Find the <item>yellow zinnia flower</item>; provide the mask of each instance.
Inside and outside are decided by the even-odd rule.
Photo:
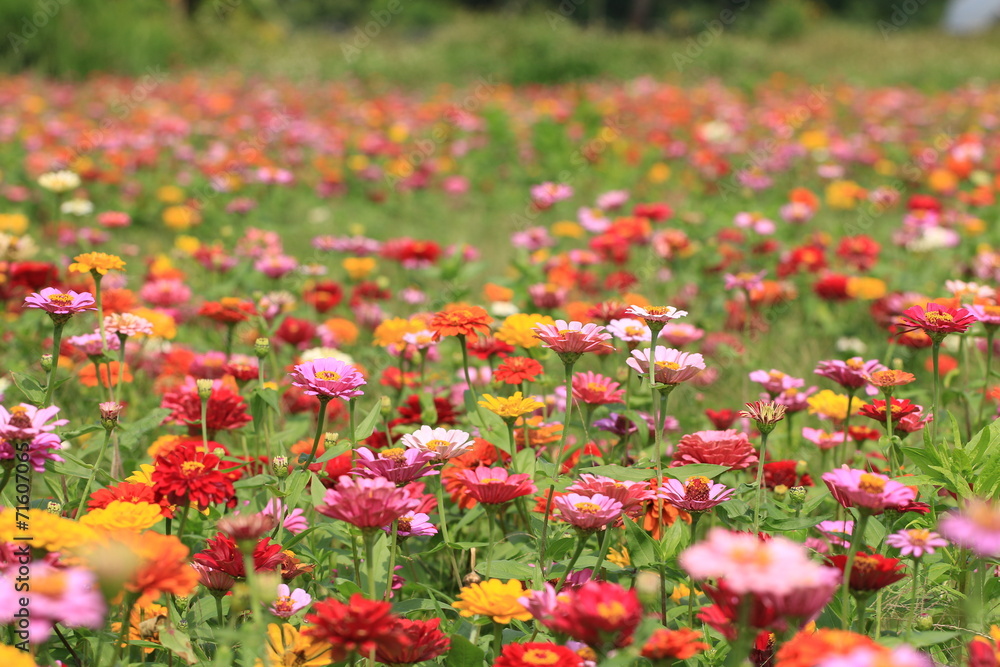
[[[132,475],[126,478],[126,482],[143,484],[149,486],[155,486],[151,478],[152,473],[155,469],[154,465],[146,464],[140,464],[140,470],[132,471]]]
[[[524,415],[544,407],[544,404],[539,402],[532,397],[524,398],[519,390],[511,397],[494,397],[488,394],[484,394],[478,404],[506,420],[514,420]]]
[[[29,222],[28,218],[23,214],[17,212],[12,214],[0,214],[0,232],[6,232],[18,235],[22,234],[27,230]]]
[[[175,231],[184,231],[195,225],[199,224],[202,220],[201,215],[197,210],[189,206],[183,205],[174,205],[166,208],[162,213],[162,220],[167,227]]]
[[[847,412],[848,396],[836,393],[830,390],[823,390],[807,399],[809,414],[818,415],[838,421],[846,420]],[[855,416],[866,403],[855,397],[851,404],[851,414]]]
[[[0,662],[7,667],[37,667],[37,663],[33,659],[30,653],[8,645],[0,645]]]
[[[362,280],[372,273],[376,267],[376,259],[368,257],[349,257],[342,260],[342,266],[352,280]]]
[[[374,331],[374,344],[385,347],[392,345],[401,345],[403,342],[403,336],[410,333],[417,333],[427,328],[427,323],[421,318],[415,317],[410,319],[400,318],[391,318],[384,321],[379,324]]]
[[[850,297],[865,300],[874,300],[885,296],[887,289],[885,282],[879,279],[871,277],[849,277],[846,290]]]
[[[468,585],[460,590],[459,599],[452,606],[460,610],[460,616],[467,617],[478,615],[489,616],[497,623],[506,624],[515,619],[525,621],[531,620],[532,614],[517,600],[525,594],[520,581],[514,580],[504,582],[498,579],[491,579],[481,583]]]
[[[179,203],[184,200],[184,192],[180,187],[172,185],[166,185],[157,189],[156,194],[157,199],[162,203],[175,204]]]
[[[630,554],[629,553],[627,547],[623,546],[620,551],[610,547],[607,559],[608,561],[617,565],[623,568],[626,568],[631,566]]]
[[[561,221],[553,224],[551,229],[553,235],[557,237],[574,238],[582,238],[586,233],[582,226],[575,222],[569,221]]]
[[[138,533],[151,527],[160,521],[162,517],[160,505],[146,502],[132,503],[119,500],[113,500],[105,508],[92,510],[80,518],[80,523],[92,527],[110,531],[124,530]]]
[[[74,258],[75,262],[68,267],[71,272],[83,273],[94,272],[102,276],[106,274],[111,270],[123,270],[126,264],[119,256],[101,252],[91,252],[79,255]]]
[[[177,327],[176,322],[172,316],[163,311],[146,308],[137,308],[131,311],[134,315],[141,317],[151,323],[153,327],[153,336],[171,340],[175,338],[177,334]]]
[[[16,544],[27,544],[33,548],[52,552],[69,550],[94,540],[97,535],[93,529],[70,519],[63,518],[41,509],[29,509],[27,522],[30,527],[30,540],[17,539]],[[16,517],[17,512],[13,507],[0,512],[0,543],[15,543],[15,536],[20,538],[25,536],[16,529],[16,520],[20,520],[24,517]]]
[[[554,320],[550,317],[535,313],[531,314],[518,313],[508,316],[504,321],[495,334],[496,339],[514,346],[519,345],[527,350],[541,345],[542,341],[536,337],[533,328],[541,324],[554,325]]]
[[[267,665],[258,658],[255,663],[255,667],[323,667],[337,661],[331,651],[331,645],[321,639],[304,635],[292,625],[287,623],[280,625],[272,623],[268,625],[266,636]]]

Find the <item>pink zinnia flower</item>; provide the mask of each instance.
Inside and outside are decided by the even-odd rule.
[[[773,398],[774,402],[785,407],[787,413],[793,413],[802,411],[808,409],[808,399],[817,389],[816,385],[806,389],[802,389],[795,387],[788,388]],[[762,399],[768,396],[764,394],[761,394]]]
[[[679,310],[672,306],[650,307],[643,307],[635,305],[631,305],[625,310],[626,314],[641,318],[649,325],[650,321],[665,324],[674,319],[678,319],[688,315],[687,311]]]
[[[11,408],[9,412],[0,405],[0,438],[12,441],[29,441],[42,433],[50,433],[58,427],[70,423],[65,419],[57,420],[51,423],[46,423],[59,412],[60,408],[56,406],[41,408],[26,404],[21,404]]]
[[[303,388],[305,394],[317,396],[322,400],[328,400],[338,398],[346,400],[360,396],[364,393],[359,387],[366,384],[366,380],[354,366],[343,361],[332,358],[322,358],[295,366],[291,375],[293,385]]]
[[[270,515],[280,520],[283,527],[295,536],[308,528],[308,522],[305,517],[303,509],[295,508],[288,513],[286,505],[280,499],[272,498],[265,507],[261,510],[261,514]]]
[[[277,590],[277,598],[272,604],[270,608],[271,613],[280,618],[288,618],[309,605],[312,600],[311,596],[304,590],[299,587],[292,592],[287,584],[279,584]]]
[[[115,211],[106,211],[98,214],[96,217],[97,222],[102,226],[106,228],[119,228],[128,227],[131,223],[131,218],[129,214],[125,212]]]
[[[607,327],[607,331],[611,332],[615,338],[629,344],[647,342],[651,341],[651,332],[649,328],[645,323],[638,319],[628,318],[612,319]]]
[[[561,355],[579,355],[584,353],[607,350],[612,347],[606,341],[611,338],[611,334],[605,332],[604,327],[591,323],[585,324],[575,321],[567,323],[563,320],[557,320],[554,325],[541,324],[533,329],[537,338],[543,341],[543,346],[551,349]]]
[[[44,310],[56,321],[64,322],[77,313],[97,310],[93,296],[89,292],[78,293],[72,290],[64,292],[52,287],[45,287],[38,293],[33,293],[24,299],[24,307]]]
[[[900,549],[901,556],[911,556],[919,559],[924,553],[933,554],[936,548],[947,546],[949,542],[936,533],[925,529],[908,529],[894,533],[886,538],[886,545]]]
[[[801,431],[803,438],[817,446],[822,450],[834,449],[844,442],[844,434],[842,430],[831,434],[819,429],[804,427]]]
[[[83,334],[66,339],[69,344],[78,349],[89,357],[98,356],[102,354],[105,350],[103,346],[100,334],[96,332],[91,334]],[[107,350],[116,351],[120,349],[120,342],[117,337],[107,338]]]
[[[687,323],[667,323],[660,333],[660,337],[667,341],[671,345],[679,347],[692,343],[701,339],[704,335],[704,330]]]
[[[584,531],[595,531],[600,530],[613,523],[621,516],[623,507],[621,503],[609,497],[599,494],[586,496],[571,492],[557,497],[553,502],[554,509],[558,510],[561,518],[575,527]]]
[[[551,182],[545,182],[538,185],[532,186],[530,190],[532,201],[541,208],[546,208],[557,202],[570,198],[573,194],[573,188],[565,184],[558,184]]]
[[[119,337],[133,337],[139,334],[152,335],[153,331],[153,324],[146,319],[130,313],[116,313],[105,317],[105,330],[108,335],[116,335]]]
[[[510,475],[507,470],[501,467],[488,468],[484,466],[471,469],[459,471],[458,478],[464,485],[466,493],[478,502],[487,505],[495,505],[507,503],[518,497],[529,495],[536,492],[537,488],[528,475],[524,474],[518,474]]]
[[[758,462],[758,454],[745,433],[732,429],[721,431],[706,430],[684,435],[678,444],[671,467],[697,463],[724,465],[734,470],[744,469]]]
[[[360,476],[369,478],[382,477],[401,486],[421,477],[435,475],[439,473],[429,465],[437,459],[436,453],[411,448],[407,449],[396,447],[381,450],[377,454],[366,448],[361,448],[354,450],[357,456],[355,460],[356,467],[354,473]]]
[[[862,357],[854,357],[845,361],[837,360],[821,361],[814,372],[818,375],[831,379],[846,389],[857,389],[866,385],[870,376],[875,372],[889,370],[877,360],[864,361]]]
[[[851,469],[846,466],[823,474],[822,478],[837,501],[844,507],[857,507],[872,514],[881,514],[885,510],[905,505],[915,500],[916,494],[914,490],[883,475],[856,469]]]
[[[926,304],[926,308],[918,305],[904,310],[900,317],[900,333],[917,330],[922,330],[935,341],[939,342],[950,333],[965,333],[976,321],[976,317],[965,309],[948,307],[937,303],[932,302]]]
[[[804,386],[805,380],[793,377],[775,369],[771,369],[770,371],[758,370],[749,373],[749,379],[754,382],[760,384],[765,391],[773,398],[790,388],[798,388]]]
[[[49,639],[54,624],[58,623],[67,628],[89,628],[97,630],[104,626],[106,606],[94,573],[80,567],[58,568],[36,560],[31,566],[31,586],[27,589],[20,587],[15,590],[16,567],[0,572],[0,624],[7,625],[15,622],[14,613],[22,607],[18,599],[27,598],[31,621],[27,626],[28,640],[31,644],[38,645]]]
[[[437,534],[438,530],[430,521],[429,515],[424,513],[415,513],[400,517],[396,521],[396,526],[397,534],[400,539],[415,536],[429,536]],[[388,534],[391,534],[391,524],[381,528]]]
[[[640,512],[645,502],[654,498],[655,493],[646,482],[618,481],[612,478],[584,473],[578,479],[565,490],[586,496],[601,495],[615,500],[621,504],[623,513],[631,515]]]
[[[667,501],[675,507],[688,511],[707,511],[731,498],[735,490],[724,485],[711,482],[709,478],[697,476],[689,478],[683,483],[676,479],[665,479],[664,484],[659,493],[659,497]]]
[[[589,371],[575,374],[572,379],[572,392],[574,400],[589,405],[600,405],[616,403],[622,403],[625,390],[620,388],[620,384],[605,376]]]
[[[996,503],[984,500],[974,499],[969,501],[958,512],[948,513],[940,519],[938,529],[942,536],[960,548],[967,548],[978,556],[991,559],[1000,557],[1000,508]]]
[[[767,272],[761,271],[757,273],[743,272],[736,274],[725,274],[724,278],[725,282],[724,287],[726,290],[741,289],[748,292],[752,292],[763,288],[763,279]]]
[[[907,645],[901,645],[889,651],[872,649],[867,647],[858,648],[846,654],[830,656],[817,663],[815,667],[881,667],[888,665],[895,667],[934,667],[936,663],[926,655]]]
[[[344,475],[339,478],[337,486],[327,490],[321,506],[317,507],[317,512],[333,518],[341,520],[363,529],[377,529],[389,524],[415,509],[421,500],[411,496],[406,488],[399,488],[389,480],[380,477],[370,478],[354,478]]]
[[[147,283],[139,290],[139,296],[144,300],[152,305],[167,308],[183,304],[191,300],[192,290],[180,280],[174,279],[159,279]]]
[[[400,442],[405,447],[433,453],[437,460],[448,460],[465,452],[472,446],[473,442],[469,433],[455,429],[435,428],[425,425],[413,433],[403,435]]]
[[[854,527],[854,521],[850,520],[844,520],[840,521],[832,520],[825,520],[816,525],[816,530],[822,534],[832,545],[847,548],[851,545],[846,538],[850,537],[853,533]]]
[[[701,354],[682,352],[673,348],[669,348],[662,346],[656,346],[654,353],[654,379],[657,384],[677,385],[692,378],[705,369],[704,359]],[[625,362],[641,376],[649,376],[649,348],[644,348],[639,350],[632,350],[631,357]]]

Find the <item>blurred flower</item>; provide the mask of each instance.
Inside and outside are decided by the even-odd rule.
[[[520,581],[512,580],[505,583],[498,579],[490,579],[479,583],[475,583],[460,589],[458,600],[451,605],[459,610],[461,616],[466,618],[478,615],[490,617],[497,623],[508,624],[515,619],[523,621],[531,620],[532,614],[518,601],[524,592]]]

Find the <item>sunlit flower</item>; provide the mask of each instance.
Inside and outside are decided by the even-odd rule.
[[[544,404],[531,397],[523,397],[520,390],[509,397],[496,397],[484,393],[478,404],[506,420],[513,420],[517,418],[543,408]]]
[[[531,620],[532,614],[518,601],[524,593],[521,582],[514,580],[504,582],[498,579],[491,579],[479,583],[475,583],[461,589],[457,600],[452,606],[459,610],[462,617],[486,616],[501,624],[508,624],[515,619],[523,621]]]

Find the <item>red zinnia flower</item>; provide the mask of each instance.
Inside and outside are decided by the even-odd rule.
[[[246,321],[255,313],[254,305],[250,302],[234,297],[226,297],[217,302],[204,302],[197,313],[219,323],[230,325]]]
[[[218,469],[220,460],[215,454],[198,451],[192,443],[174,449],[166,455],[157,459],[151,478],[154,483],[154,492],[158,500],[165,499],[169,504],[182,506],[191,505],[203,509],[214,503],[223,503],[230,507],[234,507],[236,503],[235,490],[230,477]]]
[[[310,305],[319,313],[325,313],[335,307],[342,301],[343,295],[343,290],[339,284],[335,282],[326,280],[317,282],[314,286],[305,290],[303,294],[304,301]]]
[[[194,555],[194,562],[216,571],[222,572],[236,579],[242,579],[246,577],[244,557],[233,539],[226,535],[220,533],[213,539],[209,539],[206,544],[206,548]],[[280,544],[270,542],[269,537],[259,540],[252,554],[255,572],[273,572],[285,563]]]
[[[507,503],[518,497],[529,495],[538,490],[527,474],[518,474],[510,475],[506,469],[501,467],[494,468],[480,467],[474,469],[464,470],[458,473],[457,477],[464,484],[466,493],[478,502],[488,505],[497,505]]]
[[[919,306],[914,306],[905,310],[900,317],[900,325],[905,331],[921,330],[929,336],[934,341],[939,342],[950,333],[964,333],[977,321],[974,315],[964,308],[954,308],[933,302],[926,304],[926,308]]]
[[[489,333],[489,325],[494,321],[485,310],[479,306],[457,307],[451,310],[444,310],[435,314],[430,323],[429,328],[435,332],[435,338],[439,339],[444,336],[464,336],[475,335],[480,332]]]
[[[352,653],[367,657],[379,651],[397,653],[410,646],[412,641],[410,637],[398,631],[398,618],[392,615],[390,603],[368,600],[356,592],[347,604],[331,599],[315,602],[310,613],[306,615],[305,621],[312,626],[303,630],[303,634],[321,639],[330,644],[336,661],[342,660]]]
[[[730,428],[739,416],[738,411],[729,409],[716,410],[706,409],[704,412],[711,422],[716,430],[726,430]]]
[[[582,657],[569,648],[552,643],[526,642],[528,643],[512,643],[504,646],[500,656],[493,662],[493,667],[563,667],[580,667],[584,664]]]
[[[218,380],[213,383],[212,393],[207,403],[207,426],[208,436],[211,440],[218,430],[233,430],[243,426],[251,421],[244,399],[235,391],[225,381]],[[200,435],[201,425],[201,401],[194,378],[188,377],[183,385],[176,387],[165,394],[160,406],[173,411],[166,421],[186,425],[190,435]]]
[[[863,593],[872,592],[879,590],[906,577],[904,564],[898,559],[885,557],[878,554],[867,554],[859,552],[856,556],[851,571],[849,585],[852,591]],[[843,573],[846,565],[847,555],[828,556],[827,561]]]
[[[470,355],[484,360],[488,360],[493,357],[505,358],[515,350],[514,346],[499,340],[490,335],[478,337],[473,341],[468,341],[468,351]]]
[[[550,618],[542,620],[543,624],[554,632],[567,635],[596,649],[622,648],[631,644],[634,633],[643,615],[643,610],[635,590],[627,590],[616,584],[591,580],[569,593],[570,600],[558,603]]]
[[[921,407],[905,399],[903,400],[891,398],[891,406],[892,418],[894,422],[908,415],[921,411]],[[860,414],[884,424],[886,420],[887,409],[885,400],[876,400],[869,404],[864,405],[860,410]]]
[[[763,464],[763,482],[765,487],[772,490],[779,486],[784,486],[788,488],[799,486],[814,486],[813,479],[806,473],[798,474],[798,462],[793,460],[783,460]]]
[[[295,347],[300,348],[306,346],[315,336],[317,331],[317,327],[313,322],[302,319],[290,317],[286,317],[278,328],[274,334],[274,338],[282,342],[287,343]]]
[[[700,641],[702,637],[701,633],[688,628],[682,628],[678,630],[671,630],[661,628],[653,633],[642,648],[642,656],[652,661],[665,661],[686,660],[709,648],[707,643]]]
[[[495,380],[509,384],[518,385],[524,382],[531,382],[535,381],[536,377],[544,372],[544,367],[537,361],[528,357],[507,357],[498,367],[493,376]]]
[[[849,279],[846,275],[832,273],[823,277],[815,283],[813,288],[816,294],[825,300],[834,301],[842,301],[851,299],[847,289]]]
[[[431,660],[447,652],[450,647],[450,638],[438,629],[441,619],[436,618],[424,621],[402,619],[398,619],[392,629],[393,633],[404,637],[409,643],[391,644],[387,643],[379,645],[376,651],[376,661],[390,665],[398,665],[413,664]]]

